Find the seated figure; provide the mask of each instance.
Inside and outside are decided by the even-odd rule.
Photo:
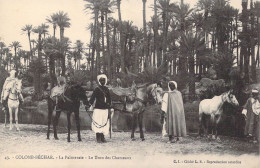
[[[62,76],[58,76],[60,77],[57,77],[57,86],[55,86],[51,91],[51,95],[49,96],[53,99],[60,96],[64,93],[66,85],[66,78]]]

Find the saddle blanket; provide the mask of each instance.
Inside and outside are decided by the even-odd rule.
[[[58,85],[54,87],[51,91],[50,99],[51,98],[53,98],[59,96],[63,94],[65,90],[65,85],[58,86]]]

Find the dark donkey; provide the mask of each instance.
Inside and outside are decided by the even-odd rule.
[[[85,90],[83,87],[77,84],[78,85],[68,85],[65,89],[64,93],[59,97],[57,102],[56,104],[56,100],[51,99],[53,98],[48,97],[48,124],[47,139],[49,139],[50,130],[50,126],[52,118],[52,114],[56,106],[56,114],[53,121],[54,137],[57,141],[58,139],[57,132],[57,128],[58,122],[61,112],[62,111],[63,111],[67,112],[68,132],[68,134],[67,141],[70,142],[70,133],[71,125],[70,118],[73,111],[75,115],[75,117],[77,130],[78,136],[78,141],[81,141],[80,131],[79,110],[80,104],[80,100],[82,100],[84,105],[88,105],[88,101]]]

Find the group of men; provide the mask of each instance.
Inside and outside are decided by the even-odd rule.
[[[166,133],[169,138],[169,143],[173,143],[180,140],[180,137],[186,136],[186,123],[185,119],[183,101],[181,92],[177,90],[177,83],[174,81],[170,81],[168,84],[168,91],[164,92],[161,109],[165,115],[166,122],[165,129]],[[92,129],[96,134],[96,139],[98,143],[106,143],[105,136],[109,133],[110,125],[109,114],[111,106],[111,99],[108,87],[106,85],[108,80],[106,74],[102,74],[97,76],[98,86],[94,90],[92,95],[89,101],[89,106],[94,108],[92,119]],[[245,133],[248,137],[253,139],[253,142],[257,142],[259,137],[259,121],[260,105],[258,96],[259,92],[256,88],[252,90],[252,95],[247,101],[242,112],[246,116],[246,120]],[[63,77],[58,77],[58,89],[52,91],[52,96],[56,96],[64,91],[64,86],[68,81]],[[3,88],[3,90],[6,89],[7,84],[12,81],[17,79],[15,70],[11,70],[10,75],[5,81]],[[6,107],[6,102],[9,95],[4,95],[2,90],[1,99],[1,103]],[[157,87],[162,87],[162,82],[157,83]]]
[[[177,83],[174,81],[169,81],[168,84],[168,91],[164,92],[162,102],[161,109],[165,115],[165,133],[169,138],[169,143],[174,143],[178,141],[183,137],[187,135],[185,118],[183,100],[181,92],[177,90]],[[93,119],[92,125],[92,129],[96,134],[97,142],[99,143],[106,142],[104,136],[104,135],[108,134],[110,121],[108,120],[109,110],[107,109],[111,108],[111,99],[108,88],[106,87],[107,81],[106,75],[102,74],[97,77],[99,85],[95,88],[92,96],[89,102],[90,106],[94,106]],[[251,96],[252,95],[244,106],[244,109],[242,113],[246,116],[246,120],[245,133],[249,138],[252,138],[254,143],[259,142],[259,119],[260,105],[258,97],[259,91],[253,88]],[[157,83],[157,87],[162,87],[162,82]]]

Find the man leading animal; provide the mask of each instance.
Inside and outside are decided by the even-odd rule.
[[[109,110],[111,106],[111,99],[110,95],[109,90],[106,86],[107,82],[107,76],[103,74],[99,75],[98,74],[97,78],[99,85],[95,88],[91,97],[89,101],[90,105],[90,106],[94,106],[94,110],[92,118],[92,129],[96,134],[96,138],[98,143],[104,143],[106,142],[104,134],[105,135],[106,135],[111,131],[110,124],[111,121],[109,116],[111,115]]]

